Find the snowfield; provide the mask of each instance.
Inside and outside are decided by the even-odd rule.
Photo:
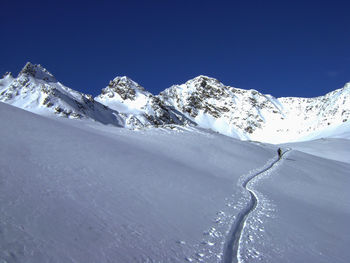
[[[277,146],[255,142],[240,141],[208,130],[191,127],[170,126],[166,128],[152,128],[133,131],[86,120],[59,119],[40,116],[0,102],[0,262],[348,262],[350,252],[347,248],[350,243],[350,195],[349,191],[350,179],[349,141],[339,135],[337,139],[324,138],[317,141],[283,145],[284,150],[291,149],[278,161]],[[247,211],[236,243],[231,248],[230,241],[237,232],[234,227],[243,211]],[[253,200],[250,191],[256,199],[256,204],[249,210]],[[234,251],[237,246],[236,257],[229,258]]]

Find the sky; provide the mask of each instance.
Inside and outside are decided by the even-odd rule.
[[[239,1],[176,0],[171,1],[163,0],[131,1],[133,0],[97,1],[34,1],[2,0],[0,14],[0,74],[10,71],[16,75],[27,61],[44,66],[62,83],[70,88],[97,96],[110,80],[118,76],[128,76],[154,94],[158,93],[174,84],[181,84],[199,75],[205,75],[216,78],[226,85],[246,89],[255,89],[263,93],[271,94],[276,97],[287,96],[312,97],[321,95],[344,86],[350,79],[350,22],[348,13],[350,9],[350,1],[298,1],[243,0]]]

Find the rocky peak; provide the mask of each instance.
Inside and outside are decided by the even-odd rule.
[[[20,72],[19,71],[18,77],[22,75],[28,75],[34,77],[34,78],[43,80],[47,82],[57,82],[57,81],[53,75],[50,72],[40,65],[35,65],[29,62],[26,63],[26,64]]]
[[[108,96],[109,98],[113,98],[116,94],[120,96],[121,99],[126,100],[135,100],[137,93],[142,93],[147,96],[150,95],[143,87],[129,78],[125,76],[120,77],[119,75],[118,77],[117,77],[110,81],[108,86],[102,90],[102,92],[100,96]]]
[[[185,84],[192,84],[199,87],[205,87],[209,85],[218,86],[224,86],[220,81],[214,78],[203,75],[200,75],[192,79],[187,81]]]
[[[215,102],[213,105],[213,101],[222,101],[226,98],[234,99],[233,98],[232,88],[224,85],[217,79],[201,75],[193,79],[192,79],[181,85],[175,85],[160,93],[160,97],[169,105],[174,105],[177,110],[184,113],[193,118],[195,118],[202,110],[206,113],[208,113],[213,116],[218,117],[223,112],[229,111],[228,104],[222,103],[218,106]]]

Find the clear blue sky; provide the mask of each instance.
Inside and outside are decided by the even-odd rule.
[[[309,97],[321,95],[341,87],[350,80],[350,1],[307,1],[278,1],[260,0],[222,1],[188,0],[100,1],[26,1],[5,0],[1,2],[0,21],[1,36],[0,47],[0,74],[11,71],[16,75],[27,61],[42,65],[55,75],[58,80],[67,86],[80,91],[96,95],[116,76],[127,75],[155,94],[172,85],[183,83],[189,79],[201,74],[215,77],[227,85],[247,89],[254,89],[277,96],[302,96]]]

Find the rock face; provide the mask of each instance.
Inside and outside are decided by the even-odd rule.
[[[186,118],[183,114],[176,110],[170,105],[165,105],[164,102],[157,97],[148,92],[141,86],[127,77],[117,77],[111,81],[107,87],[103,89],[101,94],[95,98],[95,100],[119,112],[121,116],[125,119],[125,125],[129,128],[137,128],[155,126],[162,126],[171,124],[180,125],[185,125],[194,124],[190,119]]]
[[[0,101],[19,107],[32,112],[44,115],[54,115],[68,118],[79,119],[89,119],[106,124],[112,124],[118,126],[123,126],[123,120],[119,117],[118,113],[95,101],[92,96],[75,91],[63,85],[56,80],[54,76],[41,66],[27,63],[15,79],[11,74],[5,75],[0,81]]]
[[[66,87],[56,80],[53,75],[41,66],[27,63],[16,78],[10,73],[6,73],[0,81],[0,101],[43,115],[52,115],[76,119],[90,119],[101,123],[134,129],[150,127],[172,127],[176,125],[184,126],[189,125],[210,129],[235,138],[277,143],[291,141],[324,129],[330,126],[336,126],[349,121],[350,117],[350,83],[339,89],[322,96],[314,98],[300,98],[296,97],[276,98],[270,95],[266,95],[254,90],[247,90],[226,86],[216,79],[205,76],[199,76],[180,85],[175,85],[165,90],[156,96],[147,91],[137,83],[127,77],[117,77],[111,81],[107,87],[102,90],[101,94],[94,98],[90,95],[84,94]]]

